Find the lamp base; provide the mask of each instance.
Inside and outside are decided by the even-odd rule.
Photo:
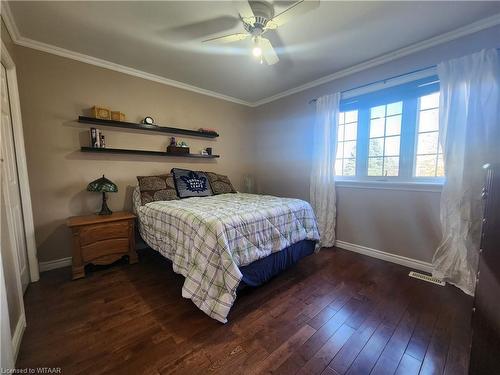
[[[111,215],[112,213],[112,212],[107,205],[106,200],[107,202],[107,198],[104,192],[103,191],[102,196],[103,196],[102,203],[101,211],[97,214],[100,215]]]

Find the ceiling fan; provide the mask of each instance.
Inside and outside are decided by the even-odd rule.
[[[227,43],[235,42],[249,38],[252,38],[254,46],[251,53],[260,60],[261,65],[264,61],[269,65],[275,64],[280,60],[270,41],[263,36],[267,31],[276,29],[286,23],[290,21],[295,17],[314,9],[319,6],[319,0],[301,0],[294,3],[286,9],[275,15],[274,9],[272,5],[264,1],[241,1],[233,0],[233,3],[237,9],[245,32],[231,34],[223,36],[207,39],[202,42]]]

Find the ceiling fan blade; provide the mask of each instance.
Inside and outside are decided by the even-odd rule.
[[[242,19],[247,23],[252,25],[255,21],[255,16],[250,4],[247,0],[233,0],[233,3],[237,10],[241,18]]]
[[[181,25],[166,29],[162,33],[168,38],[181,41],[197,40],[226,32],[227,33],[231,32],[237,25],[241,24],[241,20],[237,17],[231,16],[221,16],[212,19]]]
[[[320,4],[320,0],[300,0],[288,8],[271,19],[266,26],[266,28],[273,29],[278,27],[288,22],[295,17],[317,8]]]
[[[223,36],[211,38],[203,41],[204,42],[229,43],[239,41],[247,38],[250,37],[250,34],[244,33],[234,33],[236,34],[231,34]]]
[[[276,64],[279,60],[279,58],[276,52],[268,39],[264,38],[260,38],[259,43],[260,41],[260,46],[262,50],[262,55],[267,64],[270,65]]]

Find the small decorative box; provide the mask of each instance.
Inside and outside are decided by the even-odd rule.
[[[125,121],[126,117],[125,114],[119,111],[111,111],[111,120],[118,121]]]
[[[182,147],[169,145],[168,147],[167,145],[167,153],[172,154],[189,154],[190,149],[188,148],[190,147]]]
[[[111,119],[111,112],[109,108],[102,107],[98,106],[93,106],[91,109],[91,113],[92,117],[100,119],[107,119],[107,120]]]

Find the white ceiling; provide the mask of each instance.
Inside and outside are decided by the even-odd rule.
[[[281,62],[272,66],[258,64],[251,56],[250,40],[217,47],[200,43],[206,37],[242,31],[241,24],[236,20],[237,12],[231,1],[200,1],[137,2],[127,1],[94,2],[90,1],[73,2],[59,1],[9,2],[12,17],[22,37],[98,58],[249,102],[255,102],[381,55],[450,31],[500,12],[500,2],[428,2],[424,1],[382,2],[336,2],[323,0],[317,9],[299,17],[275,31],[266,34],[278,51]],[[285,9],[292,1],[274,1],[275,10]]]

